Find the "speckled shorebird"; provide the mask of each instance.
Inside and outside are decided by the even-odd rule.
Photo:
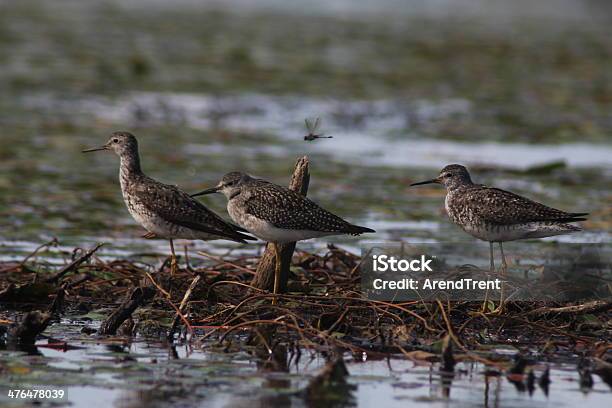
[[[503,242],[525,239],[545,237],[564,234],[580,231],[581,227],[569,223],[586,220],[587,213],[571,213],[552,208],[508,191],[473,183],[468,171],[463,165],[452,164],[443,168],[436,179],[410,184],[414,186],[433,183],[445,185],[447,192],[445,203],[445,209],[451,221],[459,226],[467,233],[479,239],[490,242],[490,269],[494,272],[493,244],[498,241],[502,259],[502,274],[507,266],[503,250]]]
[[[177,265],[173,239],[204,240],[225,239],[242,243],[254,238],[240,232],[242,229],[225,221],[198,201],[192,198],[175,186],[161,183],[145,175],[141,170],[137,140],[135,136],[127,132],[114,132],[106,144],[100,147],[83,150],[83,152],[91,152],[103,150],[111,150],[120,157],[120,182],[123,198],[128,209],[133,218],[149,232],[143,236],[149,238],[161,238],[169,240],[172,257],[172,273],[176,271]]]
[[[354,225],[324,209],[309,199],[296,192],[262,179],[255,178],[240,172],[231,172],[226,174],[216,186],[193,195],[192,197],[219,192],[225,195],[228,200],[227,209],[232,220],[252,234],[261,239],[273,244],[276,258],[275,269],[274,292],[277,294],[281,269],[279,249],[280,244],[326,236],[346,234],[355,235],[375,231],[369,228]]]

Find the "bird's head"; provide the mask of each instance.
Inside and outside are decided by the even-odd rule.
[[[97,151],[104,150],[111,150],[116,154],[121,157],[123,156],[136,154],[138,151],[138,145],[136,137],[132,134],[128,132],[121,131],[112,133],[107,143],[102,146],[94,148],[83,150],[84,153]]]
[[[241,172],[230,172],[225,174],[216,186],[192,195],[193,197],[215,193],[219,192],[225,195],[229,199],[231,199],[240,193],[243,187],[252,177],[245,173]]]
[[[434,183],[444,185],[449,191],[464,185],[472,183],[468,170],[464,166],[457,164],[452,164],[446,166],[442,169],[437,177],[433,179],[415,183],[412,183],[410,186],[429,184]]]

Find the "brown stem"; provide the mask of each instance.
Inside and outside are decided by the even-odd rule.
[[[153,298],[156,292],[152,287],[146,287],[142,288],[137,288],[133,290],[128,298],[124,300],[120,306],[103,322],[98,333],[104,335],[114,335],[121,324],[126,320],[131,317],[132,314],[137,308]]]
[[[193,291],[199,282],[202,276],[198,275],[192,280],[190,285],[185,293],[183,298],[179,306],[178,311],[175,315],[172,326],[168,335],[168,338],[172,338],[176,330],[180,320],[182,319],[186,322],[186,318],[183,316],[185,309]],[[190,327],[187,328],[190,329]]]
[[[63,268],[58,272],[45,280],[46,283],[56,283],[67,273],[77,269],[81,264],[89,259],[100,247],[104,245],[103,243],[99,243],[93,248],[86,252],[86,253]]]

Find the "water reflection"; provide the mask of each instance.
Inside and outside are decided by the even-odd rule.
[[[20,366],[35,367],[35,371],[19,369],[21,374],[0,379],[0,388],[29,383],[35,374],[37,382],[68,387],[68,399],[75,405],[102,398],[116,407],[141,407],[170,402],[188,406],[337,406],[370,405],[375,401],[378,406],[403,407],[407,400],[417,403],[427,401],[428,406],[437,407],[440,401],[447,401],[441,406],[478,407],[503,407],[540,406],[547,404],[570,405],[575,403],[602,404],[610,398],[609,387],[588,366],[581,366],[581,375],[574,365],[555,365],[549,369],[536,366],[517,376],[510,374],[507,380],[496,371],[486,371],[482,364],[460,362],[452,370],[436,364],[426,368],[402,359],[362,361],[361,355],[357,356],[358,362],[349,355],[345,355],[347,376],[329,377],[321,383],[324,388],[312,388],[316,378],[325,372],[326,360],[318,357],[313,360],[304,358],[296,365],[288,365],[290,353],[284,347],[275,347],[276,353],[247,356],[244,352],[219,353],[209,348],[204,352],[195,349],[189,352],[174,347],[174,354],[165,343],[138,339],[130,343],[112,341],[106,345],[93,338],[84,342],[79,330],[64,326],[63,330],[56,326],[52,330],[62,330],[65,334],[57,339],[82,347],[59,349],[38,347],[28,350],[29,354],[4,346],[0,351],[0,367]],[[586,377],[591,380],[586,388]]]

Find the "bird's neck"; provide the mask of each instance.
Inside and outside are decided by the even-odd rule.
[[[121,155],[120,160],[120,175],[122,180],[129,180],[142,175],[142,174],[138,152],[133,152],[129,154],[125,154]]]
[[[467,188],[471,188],[474,184],[470,180],[466,180],[449,186],[447,186],[447,193],[456,192],[454,191],[462,190]]]

